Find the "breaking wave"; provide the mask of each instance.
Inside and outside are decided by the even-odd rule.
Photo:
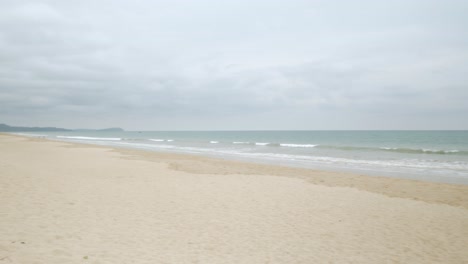
[[[318,145],[308,144],[290,144],[282,143],[284,144],[280,144],[280,146],[285,147],[304,148],[313,148],[317,146]]]
[[[121,138],[101,138],[93,137],[75,136],[57,136],[57,138],[71,139],[86,140],[96,140],[113,141],[119,141],[123,139]]]
[[[426,149],[422,149],[402,148],[394,148],[386,147],[382,147],[379,149],[386,151],[396,152],[403,153],[425,154],[458,154],[467,155],[468,153],[467,151],[451,150],[444,150]]]
[[[163,142],[166,140],[162,139],[149,139],[150,141],[159,142]]]

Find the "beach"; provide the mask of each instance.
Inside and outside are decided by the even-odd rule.
[[[460,185],[322,171],[251,163],[172,153],[157,153],[132,149],[122,149],[0,134],[0,263],[468,263],[468,185]]]

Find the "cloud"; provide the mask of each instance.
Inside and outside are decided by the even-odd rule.
[[[463,11],[468,5],[462,1],[393,1],[389,3],[370,1],[351,2],[345,1],[241,1],[230,2],[205,1],[43,1],[1,1],[0,15],[0,121],[18,125],[51,125],[73,127],[122,126],[128,129],[416,129],[467,129],[465,123],[468,75],[467,22]],[[391,124],[380,122],[392,118]]]

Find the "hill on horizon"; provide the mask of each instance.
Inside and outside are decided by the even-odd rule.
[[[124,131],[124,129],[116,127],[112,128],[96,129],[69,129],[54,127],[28,127],[16,126],[12,126],[5,124],[0,124],[0,132],[37,132],[46,131],[53,132],[57,131],[61,132],[72,131],[108,131],[119,132]]]

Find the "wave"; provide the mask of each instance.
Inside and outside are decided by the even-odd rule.
[[[11,134],[23,136],[36,137],[46,137],[46,135],[39,134],[27,133],[13,133]]]
[[[386,151],[396,152],[403,153],[425,154],[468,154],[468,152],[467,151],[453,150],[444,150],[426,149],[422,149],[402,148],[394,148],[386,147],[382,147],[379,149]]]
[[[215,144],[219,143],[219,141],[210,141],[211,144]]]
[[[452,154],[453,155],[468,155],[468,151],[458,150],[455,149],[451,150],[442,150],[432,149],[418,148],[414,148],[382,147],[370,147],[348,146],[343,146],[321,145],[316,145],[317,148],[326,149],[333,149],[345,151],[377,151],[391,152],[411,154],[423,154],[448,155]]]
[[[123,139],[121,138],[98,138],[94,137],[76,136],[55,136],[58,138],[72,139],[85,140],[97,140],[114,141],[119,141]]]
[[[318,145],[308,144],[289,144],[283,143],[279,145],[282,147],[286,147],[303,148],[313,148],[317,146]]]
[[[360,166],[379,168],[387,168],[391,167],[396,168],[421,169],[433,169],[440,170],[447,169],[451,170],[468,171],[468,163],[464,162],[447,162],[428,160],[411,159],[389,160],[380,160],[358,159],[334,157],[318,156],[311,156],[297,155],[273,153],[238,153],[242,156],[246,156],[270,159],[278,159],[302,162],[310,162],[320,164],[339,165],[347,167],[364,168]]]
[[[150,140],[148,141],[161,142],[171,142],[175,140],[171,139],[163,139],[155,138],[151,138],[147,140]]]
[[[120,140],[125,141],[142,141],[142,139],[138,138],[123,138]]]
[[[301,144],[283,143],[273,143],[259,142],[255,142],[254,145],[261,146],[277,147],[281,147],[300,148],[312,148],[317,146],[318,145],[310,144]],[[246,143],[249,144],[251,143]]]
[[[252,144],[249,142],[235,141],[234,141],[233,144]]]
[[[318,145],[315,147],[322,149],[331,149],[349,151],[354,151],[358,150],[369,151],[378,151],[382,149],[378,148],[367,147],[349,146],[345,146],[327,145]]]

